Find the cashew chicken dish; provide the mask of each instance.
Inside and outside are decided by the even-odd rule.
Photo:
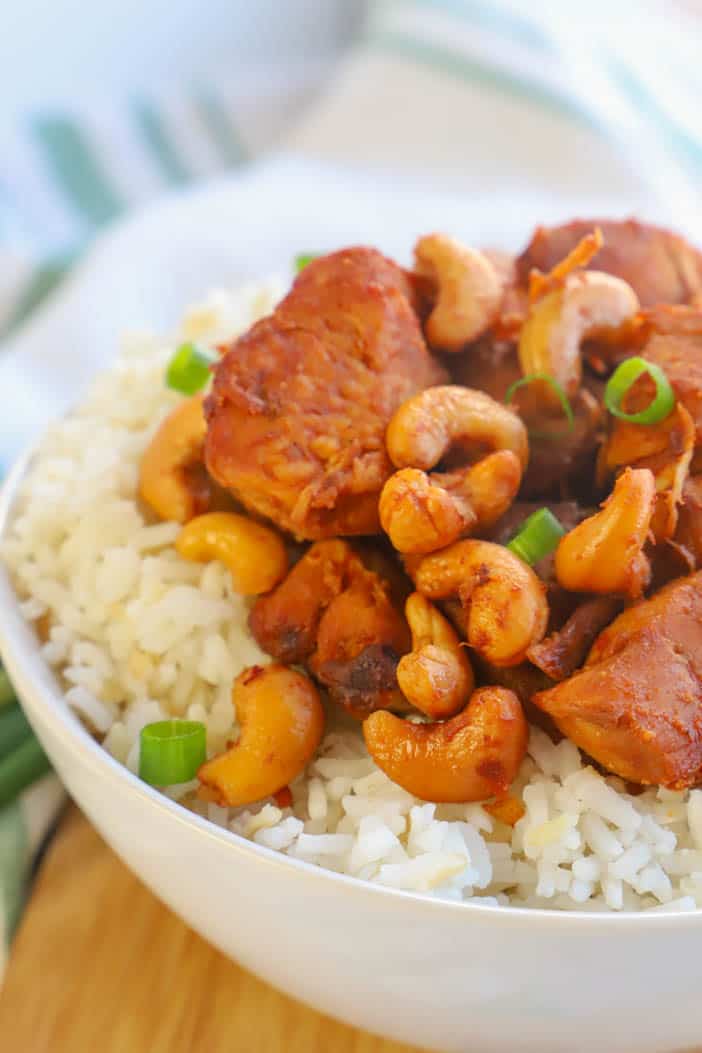
[[[677,234],[632,220],[578,220],[555,228],[538,227],[520,255],[470,246],[443,232],[419,236],[409,268],[364,245],[299,259],[288,291],[258,285],[235,295],[219,292],[187,314],[177,341],[132,345],[78,412],[56,426],[33,465],[3,548],[15,585],[71,706],[117,759],[185,806],[264,846],[381,884],[462,900],[566,909],[634,910],[702,907],[702,717],[702,254]]]

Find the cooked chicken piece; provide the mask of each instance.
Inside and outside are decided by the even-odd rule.
[[[398,687],[396,672],[399,659],[410,650],[411,642],[409,629],[403,615],[393,605],[384,582],[371,572],[366,571],[330,604],[320,620],[316,650],[309,661],[310,671],[327,689],[331,698],[360,720],[376,709],[406,710],[410,709]]]
[[[527,653],[528,659],[554,681],[560,681],[571,675],[583,662],[595,639],[602,629],[611,622],[621,609],[622,601],[613,597],[599,596],[586,599],[579,603],[561,628],[530,648]]]
[[[605,768],[633,782],[682,789],[696,784],[702,776],[702,572],[671,583],[651,598],[624,611],[597,639],[582,671],[549,690],[535,694],[534,702],[551,716],[561,731]]]
[[[604,245],[590,263],[589,268],[607,272],[623,279],[635,289],[643,308],[663,303],[670,304],[689,303],[702,289],[702,254],[683,238],[669,231],[636,221],[577,220],[564,225],[550,228],[539,226],[517,263],[517,272],[520,283],[525,285],[532,267],[547,273],[566,256],[584,236],[599,226],[604,237]]]
[[[590,480],[593,456],[602,433],[604,413],[602,398],[603,382],[586,374],[582,389],[572,401],[575,423],[571,430],[563,414],[557,413],[545,418],[542,406],[533,405],[529,387],[523,387],[515,393],[513,403],[529,428],[530,458],[521,488],[522,495],[527,497],[550,492],[569,476],[587,473]],[[499,402],[504,402],[508,388],[522,377],[516,347],[501,341],[492,344],[485,339],[465,354],[452,357],[449,364],[455,382],[485,391]]]
[[[363,574],[363,564],[354,550],[344,540],[330,539],[313,544],[292,568],[284,580],[273,590],[257,599],[249,615],[249,627],[256,641],[262,649],[279,661],[288,664],[302,662],[312,654],[316,646],[320,620],[324,612],[338,595],[351,584],[356,577]]]
[[[647,320],[650,327],[650,334],[640,353],[645,359],[662,367],[677,396],[691,415],[696,431],[696,446],[702,442],[702,309],[683,307],[665,307],[649,313]],[[651,379],[644,376],[637,383],[626,403],[626,409],[630,412],[638,410],[637,395],[644,405],[653,397],[654,389]]]
[[[679,513],[678,524],[674,540],[674,544],[682,549],[682,554],[692,569],[699,569],[702,565],[702,475],[696,475],[687,478],[683,488],[683,498]]]
[[[213,477],[251,509],[302,539],[379,532],[378,495],[393,469],[385,452],[384,431],[393,412],[408,396],[445,379],[445,373],[428,353],[413,305],[411,285],[401,269],[372,248],[352,248],[316,260],[306,266],[279,307],[233,344],[216,368],[212,393],[205,404],[208,427],[205,449],[206,466]]]
[[[331,698],[360,719],[376,708],[407,709],[397,683],[396,670],[400,657],[410,649],[410,631],[396,599],[406,592],[404,581],[389,560],[380,553],[373,561],[382,573],[366,567],[358,552],[342,539],[329,539],[313,544],[279,585],[270,593],[259,598],[252,609],[249,624],[254,637],[263,650],[285,663],[306,663],[310,671],[328,690]],[[387,569],[393,574],[390,579],[382,572]]]

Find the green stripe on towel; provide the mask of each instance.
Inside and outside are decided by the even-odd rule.
[[[40,266],[32,273],[13,306],[11,317],[0,333],[3,338],[8,335],[31,314],[34,310],[61,282],[75,262],[77,253],[71,252],[56,257]]]
[[[17,799],[0,810],[0,902],[4,919],[5,940],[9,946],[23,906],[24,888],[29,862],[29,844],[20,799]]]
[[[392,52],[424,66],[473,83],[481,83],[508,97],[527,104],[536,104],[545,110],[583,125],[599,130],[599,125],[586,110],[567,98],[560,96],[541,85],[483,63],[458,51],[450,50],[437,44],[428,44],[414,37],[390,30],[380,30],[371,34],[368,44],[386,52]]]
[[[502,10],[491,3],[485,3],[478,0],[410,0],[413,6],[442,12],[450,15],[466,24],[473,24],[481,28],[488,29],[520,45],[543,52],[554,52],[554,46],[549,36],[532,21],[521,17],[516,11]],[[397,0],[389,9],[405,10],[407,6],[406,0]],[[381,7],[378,18],[382,24],[384,11]]]
[[[64,196],[69,199],[79,217],[91,224],[98,225],[110,220],[123,210],[124,203],[112,184],[92,146],[73,120],[56,116],[43,115],[32,118],[32,128],[36,141],[44,155]]]
[[[141,101],[134,104],[134,112],[138,127],[144,139],[148,145],[169,182],[176,185],[181,185],[190,181],[191,175],[181,156],[177,147],[168,131],[167,127],[157,110],[147,103]]]
[[[652,92],[631,69],[626,68],[620,61],[611,60],[606,64],[610,74],[619,88],[643,114],[655,123],[672,148],[678,151],[696,166],[702,165],[702,142],[688,134],[680,125],[674,122],[660,105]]]
[[[223,161],[228,165],[238,165],[247,159],[247,153],[233,123],[231,116],[226,109],[215,96],[209,93],[201,92],[192,100],[199,116],[211,139],[217,148]]]

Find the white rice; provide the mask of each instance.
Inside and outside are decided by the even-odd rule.
[[[237,734],[231,702],[231,681],[244,666],[268,661],[247,632],[248,602],[233,591],[229,574],[218,562],[203,566],[182,561],[172,546],[180,527],[148,521],[135,499],[140,456],[159,422],[179,400],[163,383],[164,364],[182,337],[214,342],[233,336],[272,308],[282,288],[269,284],[231,293],[214,292],[205,304],[189,313],[173,343],[131,337],[114,368],[100,378],[77,411],[52,428],[24,483],[17,511],[2,550],[23,601],[24,617],[50,625],[42,654],[63,680],[66,703],[103,742],[112,755],[137,772],[140,732],[146,723],[174,715],[205,722],[210,756]],[[343,716],[331,713],[327,735],[307,772],[292,785],[292,807],[280,808],[270,800],[248,808],[228,809],[198,801],[196,781],[165,789],[165,794],[212,821],[264,846],[375,883],[451,900],[575,910],[689,910],[702,906],[702,790],[680,793],[651,789],[633,797],[618,778],[605,778],[583,762],[576,747],[566,740],[554,745],[540,729],[532,729],[528,753],[513,792],[524,800],[525,813],[513,829],[494,820],[481,805],[435,805],[419,801],[393,783],[369,760],[359,729]]]

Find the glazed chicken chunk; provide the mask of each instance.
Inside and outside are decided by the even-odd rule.
[[[385,428],[395,409],[409,396],[446,378],[444,372],[429,354],[413,304],[413,291],[406,274],[395,264],[371,248],[351,248],[308,263],[276,310],[234,343],[217,367],[212,393],[205,406],[208,425],[205,450],[207,468],[216,481],[252,511],[270,519],[299,539],[379,533],[378,496],[392,469],[384,445]]]
[[[605,243],[589,266],[622,278],[635,290],[643,308],[661,304],[684,304],[692,302],[702,291],[702,254],[683,238],[667,230],[631,219],[626,221],[576,220],[561,226],[537,228],[529,244],[517,262],[517,276],[524,283],[533,267],[547,273],[573,249],[582,238],[596,227],[601,229]]]
[[[582,670],[567,680],[534,696],[535,703],[551,716],[560,730],[606,769],[634,782],[683,789],[697,784],[702,774],[702,572],[673,582],[650,598],[624,611],[598,637]]]

